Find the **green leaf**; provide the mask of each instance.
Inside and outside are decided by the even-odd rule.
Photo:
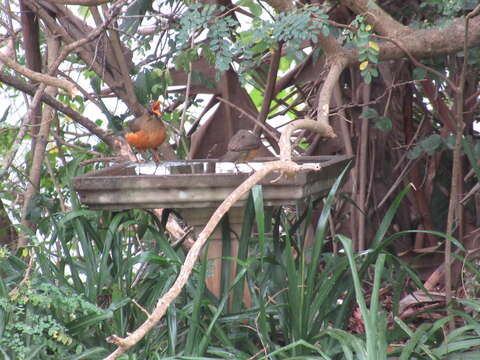
[[[143,19],[143,15],[145,15],[146,11],[152,8],[152,0],[138,0],[129,6],[125,17],[124,15],[123,20],[120,25],[120,29],[125,32],[135,32]]]
[[[387,117],[381,116],[375,122],[375,128],[376,128],[384,132],[387,132],[391,131],[392,127],[392,123],[391,119]]]
[[[379,115],[375,108],[365,107],[362,112],[360,116],[361,117],[365,119],[368,119],[377,118]]]
[[[372,77],[378,77],[379,74],[377,69],[372,67],[368,69],[367,69]]]
[[[415,68],[412,75],[414,80],[421,80],[425,78],[426,74],[427,73],[425,69],[421,68]]]
[[[138,74],[134,84],[135,89],[135,93],[140,103],[145,104],[148,102],[148,81],[147,74],[143,71]]]
[[[362,71],[362,76],[364,81],[366,84],[370,84],[372,80],[372,76],[370,72],[368,71],[364,71],[363,73]]]
[[[423,154],[423,150],[421,146],[419,145],[417,145],[411,149],[407,154],[407,158],[412,160],[417,158],[421,155]]]
[[[428,153],[431,154],[437,150],[441,145],[443,141],[442,137],[438,134],[432,134],[420,142],[420,146]]]
[[[251,190],[253,198],[255,210],[255,214],[257,225],[258,238],[259,246],[259,251],[263,259],[265,248],[265,219],[263,197],[262,185],[255,185]]]
[[[330,34],[330,28],[328,26],[324,25],[323,27],[322,25],[322,35],[326,37],[328,37]]]
[[[251,0],[243,0],[238,3],[237,6],[244,6],[248,8],[255,16],[260,17],[260,16],[262,13],[262,7]]]

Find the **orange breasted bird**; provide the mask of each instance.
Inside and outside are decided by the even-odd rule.
[[[165,141],[167,134],[165,126],[161,120],[160,101],[155,101],[151,106],[150,110],[141,116],[134,119],[128,123],[128,125],[130,132],[126,134],[126,139],[129,144],[141,152],[151,148],[154,159],[157,163],[160,161],[160,157],[155,150]]]
[[[248,130],[242,129],[237,132],[230,140],[228,144],[228,151],[218,160],[225,162],[237,162],[235,163],[247,162],[254,159],[262,143],[258,136],[257,136],[252,132]]]

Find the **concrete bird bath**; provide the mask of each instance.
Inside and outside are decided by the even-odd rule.
[[[218,205],[239,185],[246,179],[253,170],[260,167],[263,162],[274,160],[273,158],[260,158],[246,164],[236,164],[211,160],[194,160],[162,163],[158,166],[152,163],[123,163],[76,177],[72,181],[73,187],[78,193],[82,203],[92,209],[107,209],[116,210],[138,208],[146,209],[161,208],[174,208],[183,216],[188,225],[192,226],[196,236],[201,231]],[[303,204],[312,196],[316,198],[326,195],[340,173],[353,157],[347,156],[316,156],[295,158],[294,161],[301,163],[319,163],[322,167],[320,171],[303,171],[291,178],[283,177],[274,183],[271,182],[279,176],[278,172],[273,172],[260,182],[263,188],[264,206],[295,205]],[[214,259],[213,272],[208,282],[209,288],[217,296],[220,291],[220,263],[222,254],[221,231],[217,228],[211,236],[208,251],[208,259]],[[248,194],[238,201],[228,212],[230,226],[239,236],[243,220],[244,208]],[[235,257],[238,246],[234,242],[233,251]]]

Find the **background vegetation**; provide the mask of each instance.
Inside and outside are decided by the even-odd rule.
[[[289,121],[309,117],[332,129],[336,136],[328,139],[307,131],[298,132],[293,139],[296,155],[355,155],[355,162],[342,187],[337,184],[324,202],[315,199],[305,215],[288,208],[264,210],[257,195],[247,206],[239,259],[224,258],[239,265],[233,284],[224,283],[219,298],[208,292],[203,281],[210,268],[207,260],[199,262],[187,286],[160,324],[123,358],[354,359],[397,358],[476,358],[479,344],[477,262],[480,217],[478,188],[480,148],[475,127],[479,115],[480,11],[477,1],[457,0],[379,1],[356,0],[295,2],[285,0],[191,3],[179,1],[7,0],[0,7],[0,81],[2,99],[0,109],[0,242],[6,246],[1,251],[0,314],[0,351],[5,359],[33,359],[50,358],[93,359],[106,357],[114,348],[104,340],[112,334],[124,336],[138,327],[175,280],[191,238],[178,242],[169,222],[164,224],[154,211],[101,212],[83,209],[69,183],[73,177],[107,165],[98,158],[132,159],[132,152],[122,137],[125,121],[135,116],[153,100],[161,99],[170,140],[162,149],[164,158],[215,158],[225,153],[228,140],[238,129],[251,128],[265,140],[262,155],[278,153],[278,134]],[[244,283],[252,295],[252,307],[246,307],[241,301]],[[307,228],[315,228],[313,246],[305,241]],[[231,237],[226,229],[224,243]]]

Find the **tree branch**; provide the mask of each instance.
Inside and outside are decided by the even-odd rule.
[[[341,74],[348,64],[348,58],[341,56],[337,56],[341,54],[331,54],[327,60],[327,67],[329,63],[331,65],[319,95],[317,111],[317,121],[323,124],[326,129],[325,131],[329,134],[328,137],[335,137],[334,132],[329,123],[328,119],[332,94]]]
[[[32,164],[29,173],[29,182],[24,195],[23,205],[21,215],[21,224],[26,228],[34,229],[35,225],[27,216],[32,197],[38,192],[41,178],[41,172],[45,154],[46,145],[47,145],[51,122],[55,114],[52,107],[46,107],[43,111],[38,133],[36,134],[35,145],[32,158]],[[43,91],[52,97],[56,95],[57,88],[52,86],[46,86],[42,83],[38,88],[28,110],[28,117],[32,118],[34,109],[40,104]],[[46,37],[47,43],[48,63],[50,68],[56,61],[60,46],[59,39],[49,32]],[[18,239],[17,248],[27,245],[27,236],[26,231],[22,230]]]

